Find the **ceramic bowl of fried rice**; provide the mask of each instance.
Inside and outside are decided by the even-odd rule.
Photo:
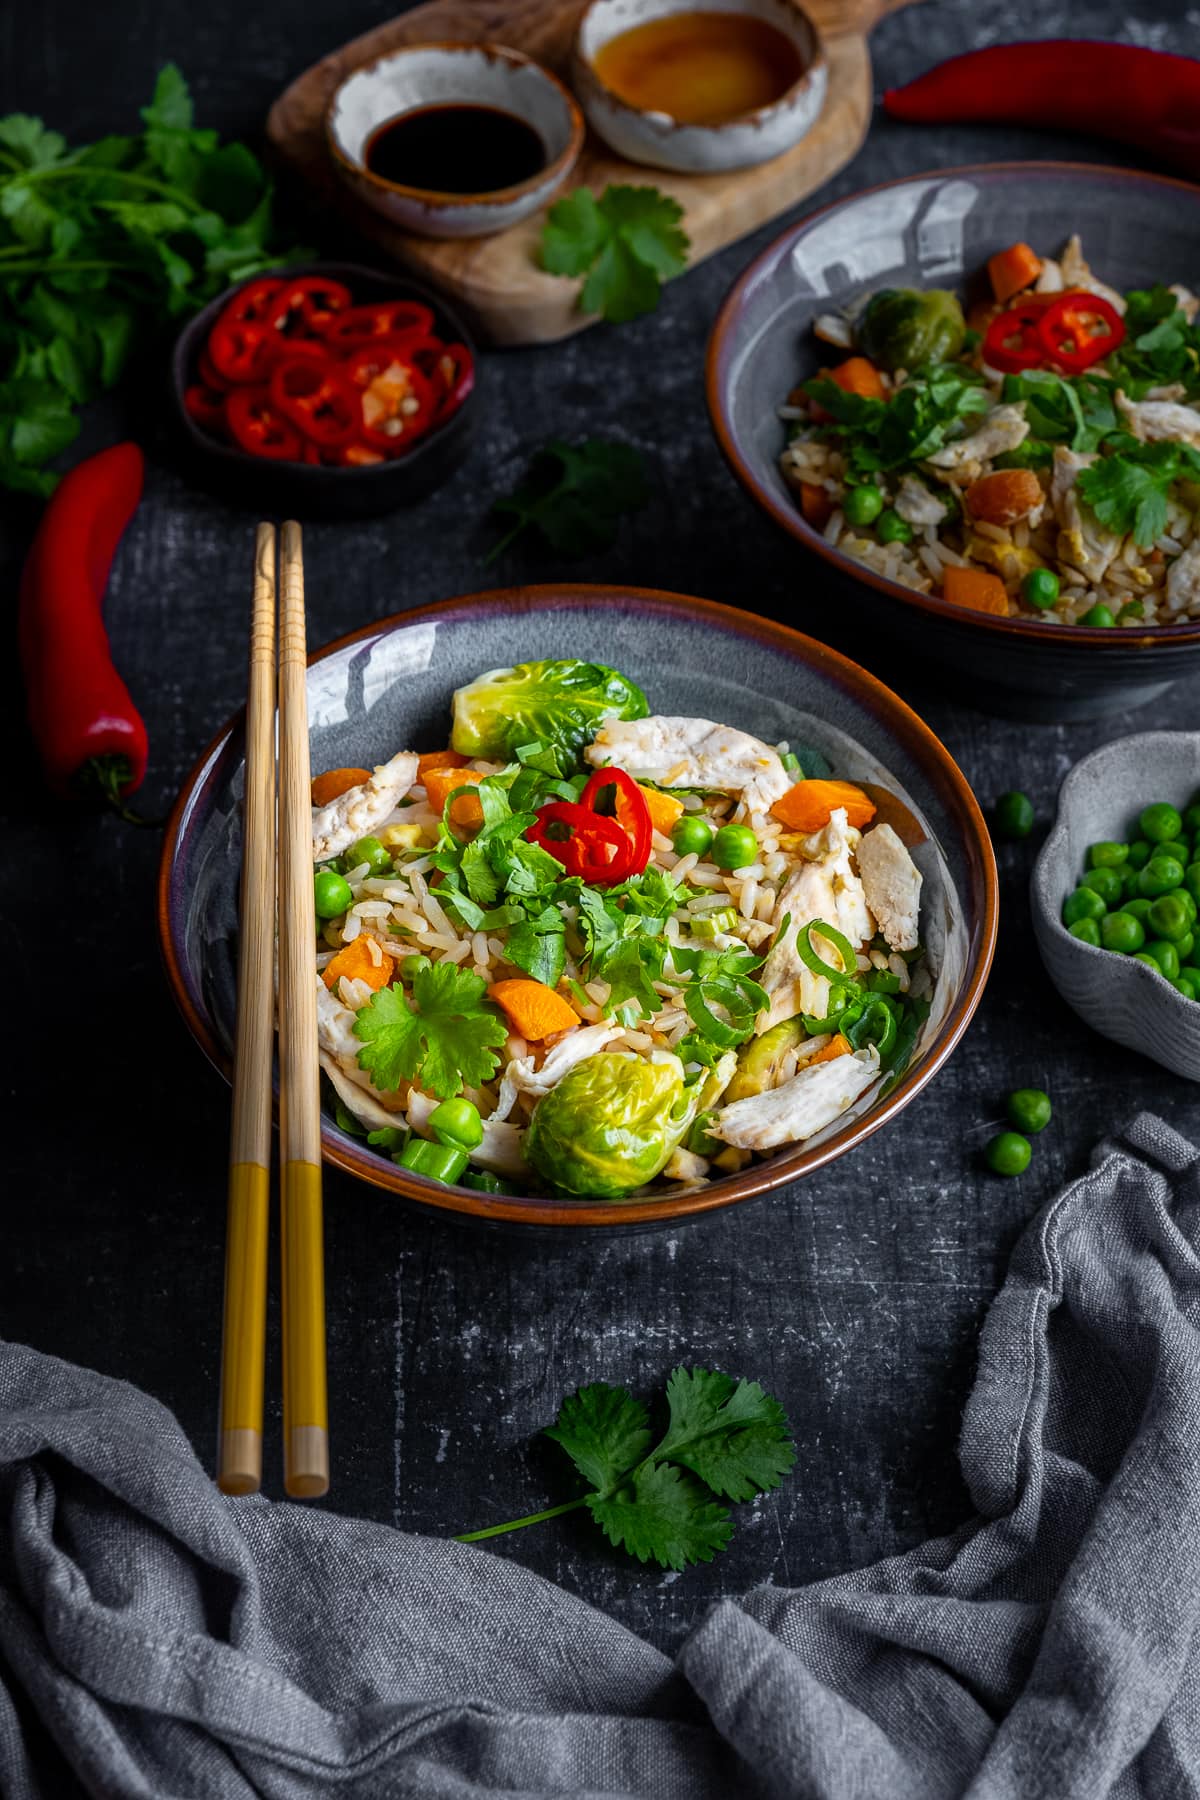
[[[770,516],[824,563],[828,581],[803,593],[823,596],[831,580],[890,647],[882,654],[932,666],[985,710],[1048,720],[1083,718],[1145,704],[1200,663],[1200,272],[1200,188],[1164,177],[1079,165],[1034,162],[965,168],[915,176],[836,202],[795,223],[742,274],[722,307],[708,349],[708,399],[716,436],[735,473]],[[818,628],[801,598],[797,622]]]
[[[986,981],[996,930],[996,875],[987,830],[966,781],[940,742],[892,692],[848,660],[793,631],[711,603],[648,591],[578,587],[483,594],[412,610],[338,641],[312,659],[309,680],[316,880],[337,897],[319,918],[315,948],[325,1159],[374,1185],[456,1216],[510,1225],[631,1229],[697,1216],[810,1175],[887,1123],[935,1074],[965,1030]],[[243,738],[240,718],[220,734],[189,776],[168,829],[160,880],[160,934],[169,977],[188,1026],[212,1061],[227,1074],[234,1027]],[[675,1152],[612,1182],[613,1158],[585,1160],[594,1108],[642,1083],[648,1101],[604,1142],[639,1156],[669,1109]],[[470,1158],[446,1147],[435,1105],[446,1098],[475,1129]],[[566,669],[584,676],[568,693],[575,739],[557,761],[549,755]],[[528,667],[549,673],[506,700],[506,681]],[[589,716],[588,683],[596,672],[606,685]],[[407,1065],[403,1045],[420,1027],[426,1037]],[[725,855],[721,833],[744,842],[739,855]]]

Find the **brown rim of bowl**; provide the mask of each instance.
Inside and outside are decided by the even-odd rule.
[[[868,585],[892,599],[962,625],[1011,636],[1025,636],[1036,642],[1074,643],[1085,649],[1133,649],[1160,644],[1200,643],[1200,621],[1119,630],[984,614],[957,606],[937,596],[922,594],[880,575],[829,544],[803,520],[802,516],[765,485],[737,448],[719,398],[718,367],[746,290],[781,246],[822,217],[856,200],[924,180],[981,174],[1040,172],[1093,175],[1117,182],[1132,182],[1182,190],[1196,199],[1200,190],[1194,182],[1101,164],[1041,159],[960,165],[921,172],[865,188],[809,212],[778,235],[739,275],[722,303],[711,332],[706,353],[705,380],[709,416],[723,456],[745,488],[784,530],[843,574]]]
[[[356,67],[343,77],[331,95],[324,112],[323,128],[326,145],[332,158],[352,174],[385,192],[444,208],[508,202],[538,191],[549,179],[558,187],[577,161],[583,146],[586,127],[580,106],[570,89],[537,59],[493,41],[439,40],[403,45]],[[570,139],[561,153],[535,176],[514,186],[470,194],[448,193],[388,181],[345,154],[336,142],[331,127],[331,115],[339,94],[350,81],[382,64],[416,51],[481,52],[512,67],[531,66],[560,93],[566,103],[570,122]],[[418,108],[409,107],[388,118],[398,118]]]
[[[942,1067],[962,1036],[980,1000],[991,966],[997,934],[998,876],[989,833],[971,787],[943,744],[911,708],[873,675],[836,651],[787,627],[725,605],[659,590],[567,584],[494,590],[432,603],[372,622],[325,645],[307,659],[314,664],[359,641],[408,624],[457,617],[477,617],[481,609],[505,613],[592,607],[616,597],[644,610],[698,617],[733,635],[749,637],[817,665],[843,687],[867,700],[877,717],[895,713],[894,731],[912,752],[930,760],[944,800],[967,824],[968,876],[981,913],[976,967],[944,1022],[937,1046],[917,1069],[908,1071],[885,1101],[814,1149],[757,1165],[694,1193],[633,1202],[542,1202],[472,1194],[414,1176],[348,1142],[335,1142],[322,1121],[322,1160],[371,1184],[449,1213],[530,1226],[604,1227],[685,1220],[741,1202],[809,1174],[861,1143],[907,1105]],[[244,721],[244,708],[212,738],[186,777],[167,824],[158,876],[157,919],[160,947],[173,996],[191,1032],[210,1062],[229,1080],[232,1066],[190,997],[176,953],[170,922],[170,889],[176,841],[195,792],[215,754]]]
[[[809,83],[814,73],[827,65],[823,36],[807,8],[796,0],[782,0],[783,4],[802,19],[812,37],[813,53],[800,75],[777,99],[764,106],[740,113],[714,124],[686,123],[670,118],[675,129],[720,131],[732,126],[757,123],[798,96]],[[584,55],[580,47],[583,27],[588,15],[605,0],[587,0],[572,37],[571,57],[589,76],[606,100],[626,112],[638,117],[649,117],[655,110],[635,106],[609,86],[598,73],[593,57]],[[691,0],[676,0],[671,12],[694,10]],[[729,0],[729,11],[740,12],[739,0]]]

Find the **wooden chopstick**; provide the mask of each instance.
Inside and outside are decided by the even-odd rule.
[[[306,690],[306,640],[301,532],[295,521],[282,527],[280,568],[279,685],[279,811],[278,815],[279,1011],[283,1383],[285,1489],[293,1497],[315,1497],[327,1492],[329,1481],[320,1138],[310,772]]]
[[[260,524],[257,531],[249,654],[240,945],[237,988],[237,1019],[226,1246],[222,1366],[217,1480],[227,1494],[254,1494],[261,1484],[271,1129],[273,1022],[273,967],[276,899],[275,826],[276,533],[272,525]]]

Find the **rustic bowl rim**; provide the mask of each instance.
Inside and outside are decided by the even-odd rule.
[[[794,659],[813,664],[873,707],[888,735],[898,739],[917,758],[962,832],[971,906],[976,921],[962,986],[925,1061],[907,1072],[886,1099],[819,1146],[749,1168],[692,1193],[633,1202],[559,1201],[483,1195],[427,1181],[335,1137],[322,1118],[322,1157],[328,1164],[382,1189],[425,1204],[437,1212],[504,1224],[554,1228],[625,1228],[690,1220],[790,1184],[857,1146],[901,1111],[943,1067],[964,1033],[980,1001],[990,970],[997,936],[998,878],[989,832],[972,789],[947,749],[918,715],[882,681],[840,653],[784,625],[716,602],[659,590],[607,584],[552,584],[469,593],[381,618],[335,639],[308,657],[311,666],[366,638],[426,622],[577,609],[620,603],[665,619],[701,620],[736,637],[748,637]],[[174,932],[173,881],[184,826],[220,749],[245,722],[242,708],[218,731],[187,774],[167,824],[158,875],[157,920],[160,947],[171,992],[188,1028],[213,1066],[229,1080],[232,1065],[189,992]]]
[[[686,123],[656,109],[635,106],[610,87],[599,74],[593,57],[582,50],[582,36],[588,20],[600,7],[611,4],[613,0],[587,0],[575,27],[570,53],[572,64],[583,70],[608,105],[632,118],[645,119],[669,118],[676,131],[719,134],[732,128],[758,124],[786,110],[828,65],[823,37],[813,17],[801,0],[782,0],[782,4],[797,16],[809,35],[811,54],[797,79],[780,95],[768,104],[739,113],[714,124]],[[658,16],[695,11],[693,0],[670,0],[667,12]],[[722,6],[713,10],[750,14],[743,0],[723,0]]]
[[[1200,642],[1200,621],[1118,630],[985,614],[955,605],[938,596],[922,594],[875,572],[830,544],[762,480],[738,446],[722,395],[721,367],[736,331],[747,292],[784,248],[822,218],[876,194],[936,179],[978,176],[986,179],[1011,175],[1071,178],[1083,175],[1112,182],[1180,191],[1200,206],[1200,186],[1183,179],[1104,164],[1054,159],[1030,159],[953,165],[915,172],[841,196],[791,222],[750,262],[733,283],[721,305],[709,337],[705,365],[706,396],[711,425],[725,459],[740,482],[764,510],[805,548],[816,553],[841,575],[871,587],[888,598],[947,621],[1005,637],[1112,652]]]
[[[333,161],[357,179],[387,195],[396,195],[443,211],[491,205],[500,206],[558,190],[580,158],[587,128],[578,100],[570,88],[538,59],[489,39],[479,40],[436,40],[408,43],[382,53],[346,73],[330,96],[323,115],[323,130],[327,148]],[[337,141],[332,124],[334,110],[344,89],[353,81],[387,63],[394,63],[413,54],[432,51],[448,53],[481,53],[514,68],[531,66],[548,85],[557,90],[566,105],[569,123],[568,142],[559,155],[526,181],[505,188],[481,190],[466,195],[392,182],[372,171],[364,162],[348,156]]]

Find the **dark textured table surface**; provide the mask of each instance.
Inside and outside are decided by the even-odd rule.
[[[1020,1227],[1115,1122],[1148,1105],[1187,1131],[1200,1113],[1195,1088],[1089,1033],[1047,987],[1033,946],[1024,892],[1036,841],[1001,852],[1002,927],[991,987],[951,1064],[891,1127],[806,1183],[684,1231],[558,1244],[447,1228],[331,1172],[326,1190],[334,1508],[431,1534],[467,1529],[536,1509],[569,1492],[556,1453],[535,1440],[567,1391],[598,1377],[650,1391],[681,1360],[753,1375],[783,1400],[796,1428],[799,1465],[782,1490],[743,1512],[732,1549],[711,1566],[664,1577],[612,1556],[575,1518],[556,1521],[496,1545],[670,1646],[715,1596],[762,1582],[797,1584],[881,1557],[955,1524],[969,1509],[954,1450],[979,1324]],[[0,1332],[141,1384],[174,1409],[205,1459],[211,1455],[217,1378],[228,1095],[177,1019],[160,968],[153,917],[157,837],[110,820],[64,821],[45,802],[19,738],[11,755],[4,911],[10,1052],[7,1199],[0,1265]],[[467,468],[420,509],[362,526],[318,525],[305,532],[312,644],[411,604],[502,582],[598,578],[705,594],[821,632],[821,573],[752,509],[724,468],[709,430],[701,384],[704,341],[725,288],[775,225],[670,285],[656,314],[622,329],[599,327],[561,346],[487,357],[487,420]],[[192,82],[200,122],[253,138],[276,90],[321,52],[386,16],[389,0],[307,0],[270,8],[163,0],[108,7],[45,0],[0,11],[0,109],[40,112],[78,141],[130,126],[161,62],[174,57]],[[241,700],[252,519],[192,491],[164,459],[153,459],[143,505],[120,552],[107,607],[117,658],[149,723],[153,755],[146,800],[165,806],[200,747]],[[583,569],[518,549],[485,571],[483,514],[545,436],[619,435],[641,446],[654,469],[655,498],[607,554]],[[1006,724],[899,679],[986,801],[1013,784],[1035,795],[1044,821],[1069,764],[1109,736],[1196,720],[1195,682],[1143,713],[1070,728]],[[934,0],[883,21],[873,40],[879,86],[977,42],[1082,28],[1065,5]],[[879,121],[859,156],[818,199],[935,164],[1037,154],[1115,159],[1104,147],[1029,133],[902,130]],[[1057,1109],[1026,1177],[1006,1183],[981,1171],[979,1154],[1008,1087],[1046,1085]],[[1087,10],[1086,31],[1176,49],[1182,7],[1100,1]],[[5,531],[1,580],[11,596],[26,529],[18,512]],[[279,1493],[276,1405],[270,1413],[269,1490]],[[860,642],[857,656],[887,679],[887,664]],[[98,448],[113,424],[96,418],[87,443]]]

